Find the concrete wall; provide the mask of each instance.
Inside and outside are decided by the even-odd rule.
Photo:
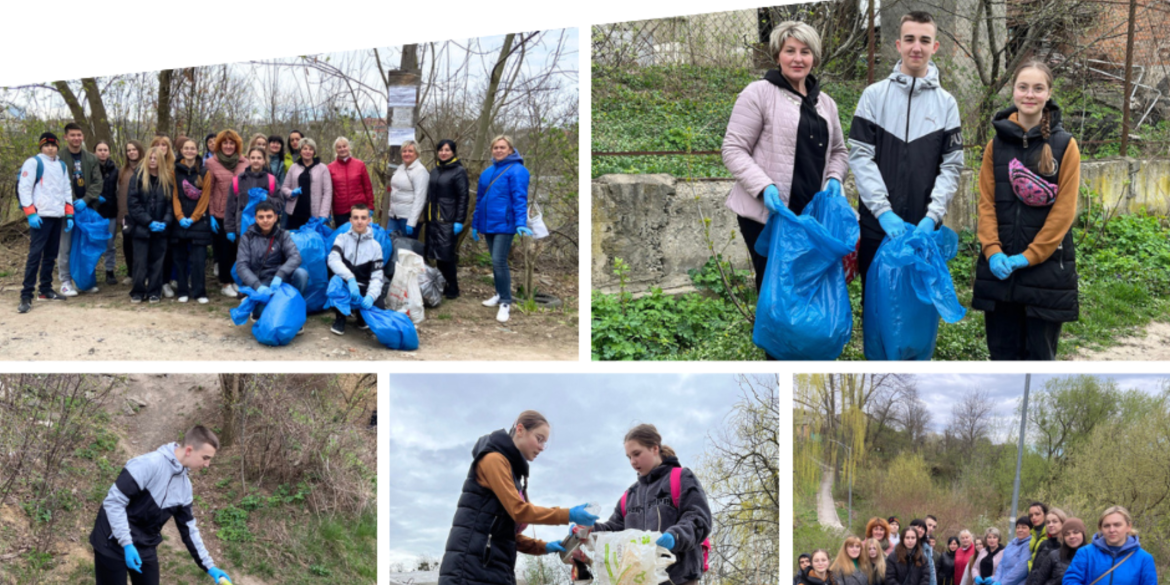
[[[619,280],[614,274],[613,258],[621,258],[631,266],[626,289],[636,293],[659,287],[668,292],[681,292],[692,288],[687,270],[701,267],[711,255],[707,245],[704,218],[709,219],[709,232],[715,248],[739,268],[750,269],[747,251],[739,232],[736,216],[722,204],[734,181],[729,180],[688,182],[661,175],[605,175],[593,181],[592,254],[593,288],[609,293],[619,290]],[[1094,204],[1118,209],[1119,213],[1132,213],[1144,208],[1155,214],[1170,218],[1170,159],[1139,160],[1115,158],[1082,162],[1082,183],[1101,197]],[[951,203],[944,223],[957,231],[976,229],[978,194],[974,170],[964,170],[959,192]],[[845,184],[846,195],[857,205],[851,174]],[[1080,210],[1086,209],[1088,201],[1081,199]]]

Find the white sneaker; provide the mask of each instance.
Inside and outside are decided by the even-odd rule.
[[[173,298],[176,294],[169,283],[164,283],[161,288],[163,295],[167,298]]]
[[[209,303],[209,299],[207,297],[203,296],[198,298],[197,301],[200,304],[207,304]]]
[[[503,323],[507,322],[509,319],[510,305],[506,304],[500,304],[496,318],[497,321]]]
[[[236,298],[237,294],[232,285],[230,283],[226,285],[221,289],[221,295],[232,298]]]
[[[230,283],[229,285],[236,296],[239,296],[240,294],[238,285],[234,283]]]
[[[78,296],[78,293],[74,286],[73,282],[63,282],[60,289],[60,295],[67,297],[73,297]]]
[[[187,303],[189,299],[189,297],[185,295],[184,296],[180,296],[177,300],[181,303]]]
[[[494,307],[499,305],[500,296],[497,294],[492,297],[482,302],[482,305],[486,307]]]

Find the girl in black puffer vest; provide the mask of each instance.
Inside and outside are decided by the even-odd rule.
[[[201,303],[209,303],[206,293],[205,274],[207,247],[213,243],[209,217],[210,194],[203,192],[203,166],[199,156],[196,141],[186,137],[178,146],[180,158],[175,165],[175,195],[173,202],[175,225],[172,229],[170,239],[177,276],[177,293],[179,302],[186,302],[191,296]]]
[[[151,147],[129,184],[128,197],[128,213],[133,219],[134,226],[132,232],[134,251],[133,284],[130,294],[132,302],[140,302],[146,296],[152,302],[159,302],[163,283],[163,262],[167,248],[167,231],[174,217],[172,203],[175,187],[173,169],[164,163],[165,155],[159,147]]]
[[[909,525],[902,533],[901,538],[893,553],[890,554],[886,561],[885,585],[929,585],[930,581],[929,565],[922,547],[919,545],[917,529]]]
[[[1050,99],[1052,72],[1040,61],[1028,61],[1019,67],[1013,77],[1013,106],[996,114],[993,122],[996,134],[985,150],[980,176],[979,235],[984,250],[977,265],[972,307],[985,313],[988,349],[992,360],[1054,360],[1062,323],[1077,320],[1079,313],[1078,286],[1071,228],[1075,219],[1080,180],[1079,153],[1075,140],[1062,128],[1060,108]]]

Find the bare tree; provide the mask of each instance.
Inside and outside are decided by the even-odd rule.
[[[993,404],[989,394],[986,390],[979,388],[973,388],[963,393],[963,398],[952,406],[951,419],[946,431],[949,436],[953,436],[959,444],[958,450],[961,454],[963,461],[970,461],[974,448],[979,441],[987,437],[990,431],[991,415],[993,411]]]

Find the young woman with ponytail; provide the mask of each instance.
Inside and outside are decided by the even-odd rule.
[[[676,562],[667,569],[672,585],[698,585],[704,569],[703,543],[711,533],[712,519],[705,493],[697,477],[688,469],[682,467],[674,450],[663,443],[655,425],[642,424],[632,428],[624,438],[626,456],[639,477],[618,502],[609,520],[594,525],[594,531],[620,531],[630,529],[662,532],[657,544],[670,550],[676,557]],[[678,480],[679,497],[677,507],[673,500],[672,476],[676,468],[680,469]],[[660,494],[671,494],[671,498],[661,498]]]
[[[591,526],[598,518],[587,512],[585,503],[570,509],[539,507],[530,502],[528,492],[529,464],[543,451],[551,433],[550,423],[538,412],[530,410],[521,413],[510,429],[495,431],[480,438],[472,449],[473,462],[465,479],[440,569],[438,585],[514,585],[517,553],[540,555],[564,551],[559,542],[546,542],[522,535],[528,524],[561,525],[572,522]]]
[[[1071,228],[1076,215],[1080,178],[1080,155],[1075,139],[1061,126],[1061,110],[1051,98],[1053,74],[1042,61],[1030,60],[1019,66],[1013,77],[1013,105],[994,116],[995,137],[986,146],[979,178],[978,234],[983,247],[977,267],[972,306],[984,312],[988,347],[992,360],[1055,360],[1062,323],[1077,320],[1079,315],[1078,286]]]

